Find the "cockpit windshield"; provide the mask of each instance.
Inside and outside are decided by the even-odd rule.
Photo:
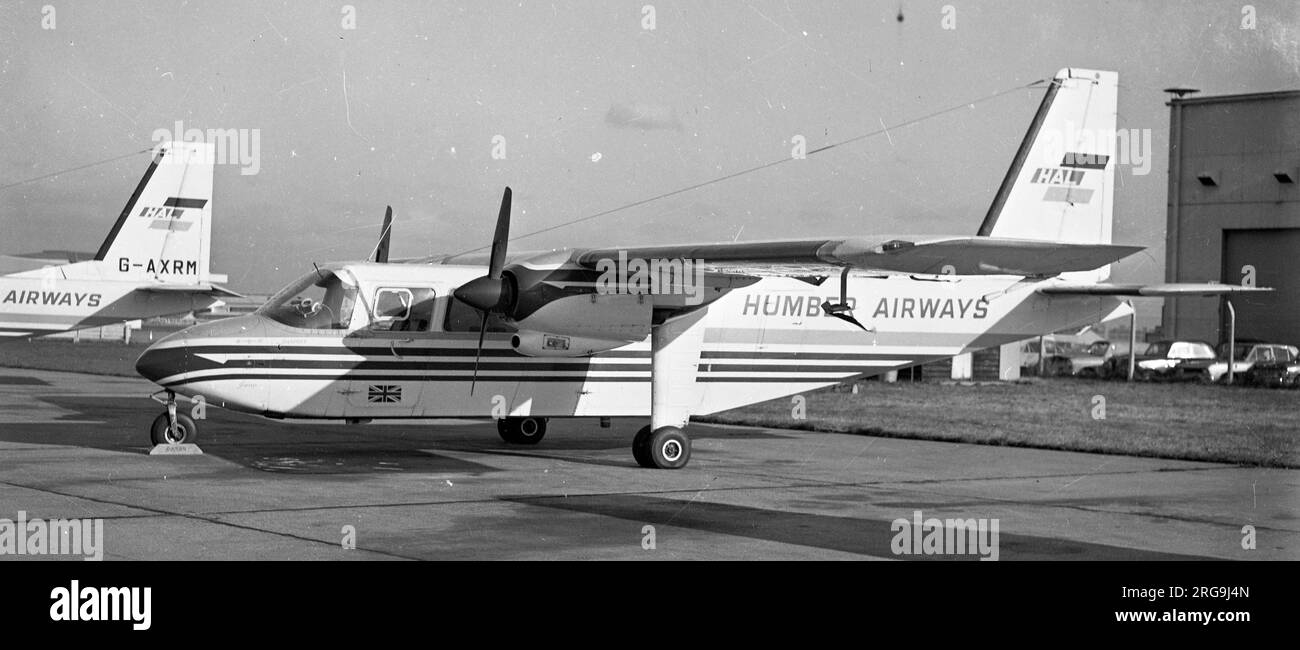
[[[303,329],[347,329],[351,321],[357,294],[356,285],[347,282],[331,270],[322,269],[309,273],[272,296],[257,312],[285,325]]]

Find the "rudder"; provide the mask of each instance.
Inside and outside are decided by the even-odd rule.
[[[1060,71],[1052,82],[981,226],[978,235],[1084,243],[1111,243],[1115,139],[1117,106],[1117,73],[1068,68]]]
[[[199,142],[164,142],[155,147],[151,164],[95,256],[120,275],[153,278],[163,282],[190,285],[209,281],[212,202],[215,153],[213,145]]]

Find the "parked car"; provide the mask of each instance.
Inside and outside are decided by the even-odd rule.
[[[1103,376],[1103,367],[1107,360],[1118,354],[1128,355],[1128,342],[1114,342],[1103,340],[1093,342],[1080,352],[1070,356],[1069,360],[1072,376],[1084,378],[1098,378]]]
[[[1148,343],[1144,351],[1136,355],[1135,380],[1199,381],[1210,382],[1209,367],[1218,360],[1212,345],[1205,342],[1168,340]],[[1127,378],[1129,354],[1111,356],[1103,365],[1103,376],[1109,378]]]
[[[1042,340],[1045,355],[1043,361],[1043,376],[1057,376],[1070,373],[1067,355],[1073,348],[1073,342],[1059,340],[1049,335]],[[1031,339],[1021,344],[1021,372],[1024,376],[1038,374],[1040,352],[1039,347],[1039,339]]]
[[[1238,383],[1245,383],[1248,372],[1258,362],[1272,363],[1278,361],[1283,361],[1294,355],[1291,351],[1297,349],[1292,346],[1253,340],[1235,342],[1232,358],[1234,381]],[[1218,345],[1217,352],[1220,360],[1209,367],[1211,381],[1222,382],[1227,380],[1228,358],[1227,342]]]
[[[1243,375],[1242,383],[1246,385],[1291,388],[1300,387],[1300,351],[1295,346],[1273,345],[1270,353],[1263,353]]]
[[[1105,340],[1086,342],[1067,339],[1063,334],[1044,338],[1046,353],[1044,361],[1044,376],[1077,376],[1081,377],[1098,376],[1098,371],[1105,359],[1115,348],[1115,344]],[[1021,349],[1022,375],[1036,374],[1038,369],[1039,343],[1037,339],[1032,339],[1023,343]]]

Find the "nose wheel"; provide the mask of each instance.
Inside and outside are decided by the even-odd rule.
[[[151,443],[155,445],[183,444],[195,442],[197,435],[197,427],[193,419],[189,416],[178,412],[175,393],[165,390],[166,397],[159,397],[159,393],[155,393],[151,398],[166,406],[166,411],[155,418],[150,428]]]
[[[645,426],[636,435],[633,441],[633,456],[641,467],[663,469],[680,469],[688,463],[691,455],[691,441],[684,431],[678,427],[666,426],[652,431],[650,426]]]

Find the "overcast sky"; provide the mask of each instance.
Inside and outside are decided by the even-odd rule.
[[[1115,241],[1153,247],[1118,267],[1117,280],[1163,280],[1168,121],[1166,86],[1193,86],[1211,95],[1300,88],[1300,2],[1253,2],[1256,30],[1243,30],[1241,2],[816,2],[671,2],[650,0],[582,2],[353,2],[355,29],[345,29],[345,2],[4,2],[0,43],[0,185],[148,148],[155,129],[260,129],[259,173],[245,176],[237,164],[216,168],[214,266],[238,291],[269,292],[317,262],[369,255],[386,203],[396,210],[395,258],[459,251],[488,243],[503,185],[515,188],[514,234],[522,234],[789,156],[792,135],[805,135],[810,149],[974,101],[966,108],[817,155],[512,244],[516,249],[841,235],[974,234],[1040,99],[1042,90],[1019,90],[982,103],[978,100],[1076,66],[1120,71],[1120,128],[1151,129],[1154,160],[1148,176],[1117,172]],[[0,252],[97,248],[149,161],[141,155],[0,191]],[[645,4],[654,5],[655,30],[643,30]],[[504,137],[506,160],[492,158],[496,135]],[[943,30],[944,5],[952,6],[956,29]],[[46,5],[54,7],[54,29],[41,28]]]

